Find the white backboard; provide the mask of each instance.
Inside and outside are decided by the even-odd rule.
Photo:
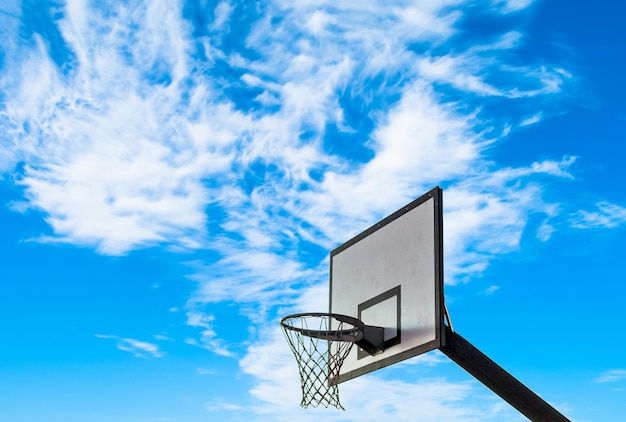
[[[440,188],[435,188],[331,252],[330,257],[330,312],[347,315],[361,319],[367,325],[385,327],[385,351],[371,356],[355,345],[343,364],[339,378],[331,383],[339,383],[440,347],[445,338],[443,320],[443,259],[442,192]]]

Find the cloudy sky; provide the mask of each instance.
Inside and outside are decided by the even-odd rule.
[[[313,421],[383,420],[517,421],[526,419],[437,351],[340,385],[345,411],[301,408],[297,368],[278,325],[281,315],[328,309],[328,252],[436,185],[443,188],[446,299],[455,330],[574,421],[616,420],[615,414],[626,414],[625,293],[626,196],[623,159],[626,136],[625,6],[610,0],[589,3],[578,0],[224,1],[97,1],[1,0],[0,17],[0,422]]]

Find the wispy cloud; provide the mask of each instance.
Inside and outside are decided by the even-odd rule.
[[[132,354],[136,357],[145,358],[153,357],[154,358],[159,358],[164,356],[158,345],[153,343],[138,340],[130,338],[125,338],[114,335],[109,335],[95,334],[95,336],[99,338],[116,340],[118,349]]]
[[[444,243],[446,263],[446,283],[453,284],[465,281],[483,272],[488,266],[494,256],[518,250],[524,229],[531,214],[543,214],[548,218],[553,216],[556,212],[555,206],[543,200],[540,185],[534,180],[540,176],[547,176],[567,179],[571,178],[569,168],[575,160],[570,157],[564,157],[561,161],[537,162],[525,167],[500,169],[489,173],[479,173],[469,176],[463,181],[457,182],[446,190]],[[545,227],[543,225],[537,234],[538,238],[548,239]],[[485,236],[484,233],[498,233],[498,236]]]
[[[174,340],[170,337],[162,334],[157,334],[153,336],[154,339],[160,341],[172,341]]]
[[[44,44],[37,37],[34,49],[18,63],[13,63],[14,70],[22,69],[24,78],[12,84],[4,77],[2,86],[8,94],[3,102],[3,115],[7,116],[3,141],[12,144],[17,158],[26,162],[21,180],[33,208],[44,211],[55,234],[42,240],[81,244],[95,247],[102,253],[119,254],[135,248],[160,242],[196,246],[204,234],[206,219],[204,208],[212,195],[200,180],[228,167],[230,152],[228,144],[237,135],[222,126],[238,127],[226,122],[237,115],[229,111],[228,103],[205,109],[212,91],[206,83],[190,81],[191,63],[186,51],[188,40],[174,4],[153,2],[144,10],[143,6],[115,10],[115,25],[111,26],[101,10],[89,10],[79,2],[68,2],[60,28],[77,61],[71,71],[64,74],[50,58]],[[127,25],[136,25],[136,42],[128,44]],[[217,119],[205,118],[206,114],[223,115]]]
[[[223,339],[219,338],[213,327],[214,316],[209,314],[205,314],[198,311],[192,311],[187,313],[187,324],[192,327],[196,327],[200,328],[200,336],[199,340],[192,338],[186,339],[186,343],[196,346],[204,348],[212,352],[222,356],[233,356],[232,352],[227,347]]]
[[[248,409],[240,405],[233,403],[229,403],[223,400],[219,399],[215,399],[210,403],[206,405],[206,409],[210,412],[221,411],[244,411]]]
[[[514,65],[500,62],[497,58],[504,52],[512,50],[523,44],[523,35],[516,31],[510,31],[491,43],[476,44],[464,51],[435,55],[429,52],[417,62],[418,75],[422,78],[431,82],[447,84],[465,94],[476,94],[482,96],[489,96],[509,98],[524,98],[559,93],[571,75],[562,68],[545,66],[541,67]]]
[[[543,113],[541,112],[540,112],[526,118],[519,123],[519,126],[527,126],[535,124],[541,121]]]
[[[501,11],[504,13],[518,12],[519,11],[525,9],[535,2],[535,0],[493,0],[494,5]]]
[[[596,378],[594,380],[595,383],[614,383],[619,382],[626,379],[626,369],[612,369],[614,370],[609,370],[601,374]]]
[[[197,368],[196,371],[197,374],[202,375],[213,375],[217,374],[217,371],[215,369],[207,368]]]
[[[500,288],[499,286],[495,285],[490,285],[490,286],[485,289],[484,289],[482,293],[486,295],[491,295],[498,291]]]
[[[616,204],[611,203],[604,201],[602,201],[595,204],[597,209],[591,211],[581,210],[573,214],[570,219],[570,222],[573,227],[582,229],[603,228],[614,228],[626,224],[626,208]]]
[[[76,59],[71,72],[62,73],[40,43],[18,64],[40,75],[37,84],[14,84],[4,108],[12,123],[11,138],[27,165],[21,178],[32,207],[43,211],[55,233],[40,240],[88,245],[108,254],[122,254],[129,250],[158,243],[191,248],[209,247],[227,254],[220,265],[230,273],[251,272],[251,278],[276,265],[291,269],[290,279],[298,278],[299,257],[283,258],[286,245],[305,241],[327,248],[387,212],[432,185],[477,171],[486,142],[477,131],[475,113],[459,113],[454,103],[442,104],[437,93],[413,64],[418,56],[407,47],[416,41],[438,44],[455,35],[460,13],[448,10],[446,1],[436,6],[379,7],[373,3],[357,8],[277,2],[267,10],[285,20],[256,20],[245,41],[259,55],[254,62],[233,53],[230,66],[244,72],[240,96],[225,97],[215,79],[193,71],[201,59],[194,50],[194,41],[175,4],[154,1],[145,11],[140,7],[114,9],[115,25],[111,26],[102,10],[89,11],[84,4],[69,2],[59,27]],[[341,150],[327,150],[322,141],[327,125],[336,125],[347,137],[359,123],[345,113],[343,100],[370,107],[369,119],[374,126],[368,139],[357,141],[365,154],[361,166],[343,158]],[[455,63],[447,73],[482,79],[487,55],[515,48],[521,35],[510,32],[492,43],[470,49],[457,57],[439,57],[435,61]],[[216,28],[227,26],[232,7],[222,2],[216,11]],[[206,40],[218,57],[228,57],[217,36]],[[391,80],[402,72],[406,80],[402,84],[372,83],[372,78]],[[521,77],[542,84],[541,70],[520,73]],[[135,43],[128,45],[126,27],[135,26]],[[252,92],[258,99],[243,109],[242,99]],[[480,95],[502,95],[502,89],[482,90]],[[270,97],[276,100],[274,109],[261,108]],[[446,81],[445,74],[432,74],[431,82]],[[385,98],[400,97],[390,108]],[[453,84],[460,90],[470,89],[468,84]],[[382,94],[384,102],[375,103],[370,100]],[[541,88],[532,95],[555,92]],[[41,144],[39,134],[45,133],[47,143]],[[245,243],[231,241],[242,236]]]

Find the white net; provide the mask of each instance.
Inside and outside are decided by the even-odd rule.
[[[282,319],[281,325],[298,364],[302,390],[302,397],[301,406],[306,408],[310,405],[314,407],[321,405],[325,407],[333,406],[339,409],[345,410],[340,402],[337,384],[341,366],[349,353],[354,343],[359,340],[362,333],[359,328],[349,323],[338,320],[331,314],[299,314]]]

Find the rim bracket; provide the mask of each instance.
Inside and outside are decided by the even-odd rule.
[[[382,327],[365,325],[363,331],[363,338],[355,343],[358,346],[370,355],[375,355],[384,352],[384,328]]]

